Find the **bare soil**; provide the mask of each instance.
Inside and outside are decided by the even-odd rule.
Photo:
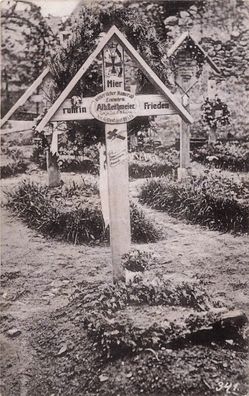
[[[2,260],[1,283],[1,353],[3,357],[1,370],[2,378],[0,391],[3,396],[43,395],[128,395],[135,396],[139,394],[154,395],[226,395],[228,386],[224,387],[228,382],[230,395],[246,396],[248,383],[246,350],[238,350],[232,346],[206,345],[191,346],[176,350],[162,350],[156,354],[149,350],[137,355],[107,362],[102,360],[83,329],[81,312],[71,301],[72,293],[80,287],[91,291],[112,281],[111,254],[109,246],[90,247],[85,245],[74,245],[47,239],[27,227],[3,208],[1,219],[2,227],[1,250]],[[233,307],[240,308],[249,316],[249,235],[235,236],[228,233],[223,234],[181,222],[163,213],[145,208],[147,214],[162,230],[164,238],[156,244],[136,245],[139,249],[150,251],[157,255],[159,263],[150,269],[154,275],[166,274],[175,277],[202,280],[212,297],[222,298]],[[12,187],[24,177],[19,177],[3,180],[3,189]],[[35,171],[29,178],[41,182],[46,182],[45,173]],[[141,181],[131,182],[131,193],[135,199]],[[68,174],[64,180],[81,180],[78,175]],[[143,384],[149,383],[151,387],[146,389]]]

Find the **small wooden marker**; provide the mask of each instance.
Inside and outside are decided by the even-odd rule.
[[[61,179],[58,163],[58,131],[54,128],[54,124],[52,130],[52,136],[50,135],[52,139],[48,149],[47,148],[46,155],[47,168],[48,176],[48,186],[51,187],[56,187],[60,185]]]
[[[177,171],[178,179],[180,181],[184,180],[189,177],[190,173],[190,126],[182,119],[180,119],[180,166]],[[190,107],[189,102],[185,107],[188,111]],[[184,103],[184,95],[182,99],[183,105]]]
[[[51,187],[58,187],[60,184],[61,179],[60,178],[60,173],[58,165],[57,153],[53,155],[49,147],[46,152],[47,171],[48,173],[48,186]]]

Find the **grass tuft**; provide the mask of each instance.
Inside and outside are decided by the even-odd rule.
[[[46,236],[63,240],[76,244],[87,243],[100,243],[109,239],[109,230],[105,228],[98,195],[98,190],[96,184],[86,181],[81,185],[73,183],[69,186],[63,186],[52,190],[45,186],[41,186],[35,183],[27,181],[23,181],[12,191],[6,192],[7,196],[7,207],[28,224],[29,227],[34,229]],[[138,243],[156,242],[159,238],[159,234],[155,227],[135,205],[131,203],[131,225],[132,241]]]
[[[197,224],[209,227],[210,229],[228,232],[229,231],[237,233],[245,233],[249,232],[249,205],[242,199],[249,193],[244,186],[234,182],[229,179],[218,176],[209,175],[191,179],[183,183],[176,182],[169,178],[164,178],[156,180],[152,180],[144,184],[140,193],[140,202],[146,204],[155,209],[164,211],[176,218],[186,220],[193,224]]]

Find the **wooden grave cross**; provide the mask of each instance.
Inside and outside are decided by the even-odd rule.
[[[100,42],[95,50],[82,66],[62,93],[49,110],[37,127],[37,131],[42,131],[47,122],[97,119],[105,124],[105,134],[108,182],[108,190],[110,221],[110,231],[114,282],[124,279],[121,263],[122,254],[129,252],[131,241],[128,165],[128,146],[127,123],[138,116],[167,115],[178,114],[188,123],[194,122],[192,118],[184,108],[171,93],[117,28],[113,26]],[[104,91],[94,97],[74,98],[68,99],[70,92],[95,59],[102,52],[103,72],[103,85]],[[124,55],[125,51],[136,63],[161,94],[155,95],[137,95],[125,90]]]
[[[178,86],[181,92],[181,101],[186,110],[191,113],[190,92],[198,82],[200,78],[196,76],[196,62],[194,56],[190,54],[188,56],[177,52],[180,50],[184,50],[184,44],[186,40],[190,40],[193,46],[195,46],[203,57],[203,59],[215,73],[219,74],[220,70],[204,50],[201,45],[197,43],[197,42],[189,32],[184,32],[168,51],[167,55],[169,59],[173,56],[178,59],[178,67],[176,71],[175,80],[176,85]],[[180,131],[180,168],[178,168],[178,181],[188,176],[188,170],[190,167],[190,125],[183,122],[181,122]]]

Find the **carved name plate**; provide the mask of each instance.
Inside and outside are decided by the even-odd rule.
[[[137,115],[138,104],[134,95],[127,91],[119,90],[109,90],[103,92],[96,96],[92,102],[90,110],[94,118],[98,119],[98,120],[108,124],[115,124],[126,123],[131,120],[135,118]]]

